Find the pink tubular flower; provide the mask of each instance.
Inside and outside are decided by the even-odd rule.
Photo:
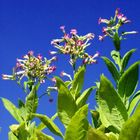
[[[104,40],[105,36],[103,36],[99,35],[99,40],[102,41]]]
[[[108,30],[108,28],[103,27],[102,30],[103,33],[106,34]]]
[[[77,34],[77,30],[75,29],[71,29],[70,34],[75,35]]]
[[[42,55],[38,54],[37,58],[40,60],[42,60]]]
[[[63,70],[60,74],[61,77],[65,76],[66,74]]]
[[[52,82],[56,83],[56,80],[54,76],[51,80]]]
[[[50,74],[56,70],[56,67],[54,66],[50,66],[47,71],[47,74]]]
[[[60,42],[60,40],[58,39],[53,40],[51,41],[51,45],[59,44]]]
[[[89,33],[86,35],[87,39],[93,39],[95,36],[95,34],[91,33]]]
[[[61,28],[59,29],[64,30],[65,28],[65,26],[63,25],[59,27]]]
[[[2,79],[5,80],[9,80],[13,79],[13,76],[11,75],[2,74]]]
[[[65,32],[65,26],[63,25],[64,26],[60,26],[60,28],[64,34]]]
[[[79,46],[83,45],[84,42],[81,40],[77,40],[76,45]]]
[[[105,19],[102,19],[101,16],[98,20],[98,24],[105,23],[105,24],[109,24],[109,20]]]
[[[101,55],[99,54],[101,53],[97,52],[92,56],[93,59],[99,57]]]
[[[29,51],[28,54],[28,56],[31,56],[35,53],[33,51]]]

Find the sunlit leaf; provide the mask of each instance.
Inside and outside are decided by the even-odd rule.
[[[19,110],[12,102],[5,98],[2,98],[2,101],[5,107],[9,112],[19,123],[23,121],[20,115],[20,111]]]
[[[39,114],[33,114],[33,116],[39,118],[46,126],[51,132],[59,136],[63,137],[63,136],[60,130],[57,126],[50,118],[45,115]]]
[[[82,107],[81,107],[75,114],[72,118],[66,130],[65,136],[64,140],[87,140],[88,123],[87,119],[86,119],[88,111],[88,106],[86,105]]]
[[[116,67],[112,61],[106,57],[102,57],[104,61],[107,66],[108,69],[116,82],[117,83],[118,83],[120,76],[118,71]]]
[[[29,117],[28,115],[29,119],[32,119],[31,114],[31,113],[35,113],[38,106],[38,99],[36,91],[37,92],[36,86],[33,86],[33,87],[30,93],[27,95],[25,105],[26,110],[29,115]]]
[[[8,134],[8,139],[11,140],[20,140],[13,134],[14,133],[10,131]]]
[[[139,140],[140,138],[140,106],[139,106],[135,113],[132,115],[132,117],[127,120],[123,126],[121,131],[120,133],[119,140]]]
[[[77,107],[72,95],[71,94],[69,90],[64,83],[60,78],[56,77],[56,85],[58,89],[58,116],[64,125],[67,126],[69,124],[70,120],[77,110]]]
[[[122,59],[122,71],[124,71],[127,66],[128,63],[132,55],[136,50],[137,49],[133,49],[129,51],[124,55],[124,57]]]
[[[78,107],[79,108],[86,104],[86,102],[88,98],[92,91],[93,90],[97,87],[92,87],[87,89],[78,97],[78,100],[77,98],[76,103]]]
[[[80,94],[81,89],[82,91],[84,81],[85,67],[86,66],[82,66],[80,67],[79,67],[78,71],[74,74],[74,78],[72,82],[71,92],[76,99]]]
[[[38,130],[34,131],[36,132],[36,136],[38,140],[53,140],[55,139],[51,136],[47,135],[44,133]]]
[[[88,134],[88,139],[86,140],[109,140],[107,136],[102,132],[98,130],[91,127],[89,127]]]
[[[123,124],[127,119],[127,112],[125,107],[122,101],[117,93],[114,88],[110,81],[103,75],[102,74],[100,81],[100,86],[97,92],[97,101],[99,108],[100,117],[102,124],[106,127],[113,126],[118,131],[120,131]]]
[[[135,62],[137,63],[132,64],[123,74],[120,79],[118,85],[118,91],[119,95],[123,98],[125,97],[126,98],[130,97],[133,93],[137,85],[139,72],[139,64],[140,62]]]

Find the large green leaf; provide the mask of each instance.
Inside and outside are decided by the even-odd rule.
[[[30,93],[27,95],[25,104],[25,108],[29,116],[28,115],[29,118],[27,119],[32,119],[31,114],[31,113],[35,113],[38,106],[38,99],[36,91],[37,92],[36,86],[33,86],[33,87]]]
[[[88,134],[88,139],[86,140],[109,140],[107,136],[102,132],[98,130],[91,127],[89,127]]]
[[[116,67],[112,61],[106,57],[102,57],[104,61],[107,66],[108,69],[116,82],[117,83],[118,83],[120,76],[118,71]]]
[[[119,96],[115,90],[113,86],[109,80],[103,75],[102,74],[100,81],[100,86],[97,92],[97,101],[99,108],[98,112],[99,111],[102,124],[106,127],[113,126],[118,131],[120,131],[121,128],[123,123],[127,120],[127,112],[125,107]]]
[[[128,112],[129,116],[132,115],[132,114],[136,108],[136,107],[138,104],[140,100],[140,90],[139,90],[132,99],[129,106]]]
[[[66,130],[65,136],[64,140],[87,140],[88,124],[88,122],[86,118],[87,116],[88,110],[88,106],[86,105],[82,107],[75,113],[75,114],[72,118]]]
[[[39,118],[46,126],[51,132],[59,136],[63,137],[63,136],[60,130],[57,126],[50,118],[45,115],[39,114],[33,114],[33,116]]]
[[[138,76],[139,72],[138,73],[139,68],[139,64],[140,62],[137,62],[135,63],[128,68],[123,74],[120,79],[118,85],[118,91],[119,95],[123,98],[125,97],[126,99],[132,95],[137,85],[138,80]]]
[[[5,98],[2,98],[2,101],[5,107],[9,112],[19,123],[23,121],[20,115],[20,111],[19,110],[12,102]]]
[[[77,98],[80,94],[81,89],[82,91],[84,79],[85,70],[85,66],[84,65],[80,67],[79,67],[78,71],[74,74],[74,78],[72,82],[71,91],[72,95],[73,93],[74,98]]]
[[[119,140],[140,140],[140,106],[132,116],[133,117],[129,118],[123,126],[123,127],[120,133]]]
[[[89,96],[92,91],[93,90],[97,87],[92,87],[87,89],[80,95],[81,96],[77,98],[76,103],[78,107],[79,108],[86,104],[86,102]]]
[[[122,62],[122,71],[124,71],[127,66],[128,63],[134,51],[135,53],[136,49],[131,49],[133,50],[128,51],[124,56],[122,59],[121,64]]]
[[[64,83],[60,78],[56,77],[56,85],[58,89],[58,116],[64,125],[67,126],[69,124],[70,120],[77,110],[77,107],[72,95],[71,94],[69,90]]]

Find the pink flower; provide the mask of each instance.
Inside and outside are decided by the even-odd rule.
[[[95,34],[91,33],[89,33],[86,35],[87,39],[93,39],[95,36]]]
[[[56,67],[54,66],[50,66],[47,71],[47,74],[50,74],[56,70]]]
[[[56,83],[56,80],[54,76],[51,80],[52,82]]]
[[[2,74],[2,79],[5,80],[9,80],[13,79],[13,76],[11,75]]]
[[[66,74],[63,70],[60,74],[61,77],[65,76],[65,74]]]
[[[75,35],[77,34],[77,30],[75,29],[71,29],[70,34]]]
[[[99,40],[102,41],[104,40],[105,36],[103,36],[99,35]]]
[[[109,20],[105,19],[102,19],[101,16],[98,20],[98,24],[105,23],[105,24],[109,24]]]
[[[33,56],[34,52],[33,51],[29,51],[28,54],[28,56]]]
[[[42,60],[42,55],[38,54],[37,58],[40,60]]]
[[[108,30],[108,28],[103,27],[102,30],[103,33],[106,34]]]
[[[51,45],[59,44],[60,42],[60,40],[58,39],[53,40],[51,41]]]
[[[100,56],[100,54],[101,53],[97,52],[92,56],[92,59],[96,58]]]
[[[65,28],[65,26],[63,25],[59,27],[61,28],[59,29],[64,30]]]
[[[117,16],[118,19],[122,19],[124,16],[124,14],[120,13],[118,13]]]
[[[51,61],[56,61],[57,60],[57,56],[55,56],[51,58]]]
[[[77,40],[76,44],[77,46],[81,46],[84,42],[81,40]]]

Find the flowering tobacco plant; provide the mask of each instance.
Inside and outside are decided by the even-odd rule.
[[[70,63],[73,67],[75,69],[76,60],[79,58],[83,60],[83,64],[89,64],[96,63],[97,60],[95,58],[99,56],[99,55],[98,51],[95,55],[92,56],[85,52],[85,50],[89,45],[90,47],[90,45],[89,41],[93,39],[94,38],[94,34],[93,33],[89,33],[83,36],[79,36],[76,29],[71,29],[70,34],[66,33],[65,28],[65,26],[61,26],[60,28],[62,31],[64,35],[61,39],[55,39],[50,43],[55,46],[54,47],[58,49],[58,52],[51,51],[50,54],[54,54],[58,53],[71,55],[70,56],[70,61],[69,61]]]
[[[115,15],[112,19],[112,16],[109,21],[109,19],[103,19],[100,17],[98,21],[98,24],[104,23],[107,26],[102,28],[103,35],[101,35],[103,36],[99,35],[99,40],[103,41],[105,37],[109,36],[110,37],[113,39],[114,45],[116,49],[116,50],[120,50],[120,41],[126,38],[123,37],[128,34],[134,34],[138,32],[136,31],[130,31],[126,32],[126,31],[119,32],[120,27],[123,26],[123,25],[131,22],[125,15],[121,13],[119,7],[117,10],[116,8]]]
[[[94,63],[98,60],[94,59],[99,56],[99,52],[92,56],[85,52],[85,49],[90,45],[89,41],[94,38],[94,34],[90,33],[84,36],[79,36],[76,29],[72,29],[68,35],[66,32],[64,26],[60,27],[64,35],[61,39],[56,39],[51,42],[58,51],[51,51],[50,54],[57,54],[57,53],[70,55],[70,63],[72,66],[74,71],[73,76],[64,72],[61,72],[61,77],[65,76],[70,79],[64,82],[60,77],[56,76],[51,79],[56,85],[53,87],[47,87],[49,93],[53,90],[57,91],[57,109],[53,116],[49,117],[46,115],[37,113],[38,102],[40,101],[37,94],[39,85],[57,68],[51,64],[56,58],[55,56],[48,60],[40,55],[34,57],[34,53],[31,51],[21,59],[17,59],[17,63],[12,75],[3,75],[3,79],[8,80],[17,80],[18,82],[23,81],[24,85],[28,85],[30,92],[26,96],[25,101],[19,100],[18,108],[10,101],[8,99],[2,98],[3,103],[5,107],[13,117],[17,120],[18,124],[10,125],[9,140],[54,140],[53,136],[44,133],[43,129],[47,128],[54,134],[65,140],[140,140],[140,103],[139,105],[140,97],[140,90],[136,91],[139,80],[139,69],[140,61],[138,61],[129,66],[128,65],[131,57],[135,51],[135,49],[128,51],[125,55],[121,55],[120,50],[121,49],[120,44],[124,35],[129,34],[136,33],[136,31],[119,33],[119,29],[122,25],[131,22],[122,14],[121,14],[119,9],[117,9],[114,17],[109,20],[100,18],[99,23],[104,23],[108,26],[103,28],[104,35],[98,37],[102,41],[106,36],[110,36],[113,40],[115,48],[111,53],[113,61],[104,56],[102,58],[106,65],[114,80],[114,85],[103,73],[100,77],[100,81],[94,86],[89,87],[85,90],[83,90],[84,81],[84,77],[86,69],[86,64]],[[90,109],[92,123],[89,122],[88,111],[89,111],[87,101],[93,90],[96,90],[96,99],[97,105],[92,110]],[[64,135],[61,131],[61,127],[59,128],[53,120],[57,117],[64,126]],[[76,60],[80,58],[84,63],[76,68]],[[36,124],[34,118],[38,118],[41,122]],[[54,99],[49,99],[51,103]]]

